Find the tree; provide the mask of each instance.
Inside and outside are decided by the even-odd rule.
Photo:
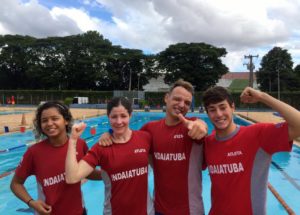
[[[294,83],[295,87],[295,90],[300,90],[300,64],[298,64],[294,69],[294,75],[293,79],[294,78],[293,80],[295,84]]]
[[[30,89],[61,89],[63,84],[63,78],[64,58],[58,51],[58,47],[62,46],[61,45],[61,41],[59,37],[51,37],[44,39],[37,39],[31,46],[30,50],[27,55],[28,57],[28,68],[26,72],[28,79],[27,87]]]
[[[299,64],[294,68],[294,72],[297,77],[300,78],[300,64]]]
[[[60,50],[65,59],[65,68],[63,80],[64,80],[66,89],[85,89],[94,90],[98,88],[97,84],[99,80],[105,77],[104,66],[106,59],[109,54],[112,47],[111,42],[105,39],[98,32],[90,31],[86,33],[81,35],[74,35],[66,37],[64,39],[63,45]]]
[[[151,77],[157,77],[154,69],[153,64],[155,60],[153,56],[149,55],[144,55],[142,51],[137,49],[124,49],[119,46],[115,46],[110,56],[107,61],[105,70],[107,73],[107,79],[103,80],[100,85],[105,86],[110,89],[125,90],[134,90],[141,89],[140,87],[148,82]]]
[[[221,57],[225,57],[227,53],[225,48],[218,48],[208,44],[202,43],[179,43],[174,45],[170,45],[167,49],[159,53],[157,57],[159,65],[159,69],[165,73],[165,77],[164,79],[167,84],[170,84],[181,78],[192,83],[195,87],[196,90],[204,90],[211,86],[215,85],[221,76],[228,72],[228,68],[221,62]]]
[[[26,88],[28,79],[26,75],[26,71],[28,68],[28,64],[29,56],[27,55],[30,50],[30,45],[36,40],[33,38],[28,36],[24,36],[16,35],[14,36],[8,35],[0,37],[0,72],[1,74],[0,85],[2,89],[15,89]]]
[[[150,78],[155,76],[155,72],[153,64],[155,61],[153,56],[145,56],[141,50],[133,49],[125,49],[119,46],[113,46],[109,40],[104,39],[102,35],[95,31],[89,31],[83,34],[74,35],[63,37],[52,37],[37,39],[32,37],[16,35],[10,35],[0,36],[0,85],[2,89],[54,89],[69,90],[73,89],[88,90],[112,90],[116,89],[123,90],[137,90],[142,84],[146,84]]]
[[[265,91],[269,91],[269,92],[278,90],[278,80],[280,83],[280,91],[289,90],[296,90],[299,86],[295,80],[296,75],[292,69],[293,65],[292,59],[290,54],[286,50],[279,47],[275,47],[267,53],[262,59],[261,64],[261,68],[256,72],[258,84],[260,85],[260,89]],[[279,79],[278,77],[279,74]]]

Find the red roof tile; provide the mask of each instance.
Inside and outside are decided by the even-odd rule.
[[[247,79],[248,81],[249,77],[249,73],[251,72],[230,72],[226,74],[221,77],[221,79],[227,79],[231,80],[238,79]],[[254,80],[256,80],[256,76],[254,71]]]

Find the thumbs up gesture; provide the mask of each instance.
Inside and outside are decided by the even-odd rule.
[[[208,132],[208,128],[206,123],[202,120],[198,119],[194,121],[186,119],[182,114],[178,114],[178,117],[181,122],[187,127],[189,131],[188,130],[188,135],[193,139],[199,140],[206,136]]]

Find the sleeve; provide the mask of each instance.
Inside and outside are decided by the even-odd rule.
[[[148,124],[150,123],[147,123],[143,125],[140,129],[142,131],[148,132],[149,131]]]
[[[204,137],[199,140],[193,140],[195,143],[200,145],[204,144],[205,141],[204,140],[205,137]]]
[[[144,132],[146,137],[147,143],[149,147],[149,153],[152,153],[152,137],[150,133],[145,131],[146,132]]]
[[[83,144],[83,151],[84,155],[87,154],[88,150],[89,150],[85,140],[82,140]]]
[[[15,172],[16,176],[25,180],[29,176],[34,174],[34,164],[32,150],[29,148],[25,153],[22,158],[22,159],[17,167]]]
[[[87,162],[90,166],[94,168],[98,165],[100,165],[101,151],[101,146],[99,144],[95,144],[87,153],[82,159],[83,160]]]
[[[149,123],[148,123],[144,125],[140,130],[146,133],[147,135],[147,140],[149,144],[149,154],[152,154],[153,150],[152,145],[153,147],[153,139],[151,133],[149,131]]]
[[[76,158],[77,156],[77,161],[81,160],[87,153],[88,151],[88,147],[85,141],[86,140],[80,139],[78,139],[77,142],[77,149],[76,147],[77,153],[78,151]]]
[[[284,123],[273,124],[269,123],[259,123],[257,129],[259,130],[259,134],[258,136],[260,145],[267,153],[272,154],[277,153],[275,152],[291,151],[292,145],[292,141],[289,141],[288,130],[288,125],[285,121]]]

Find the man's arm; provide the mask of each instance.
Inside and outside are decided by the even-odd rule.
[[[241,95],[241,101],[245,103],[255,103],[259,102],[263,103],[271,108],[276,111],[280,113],[283,118],[284,118],[288,125],[288,128],[289,140],[292,140],[300,136],[300,112],[291,106],[281,101],[276,99],[268,94],[257,90],[253,90],[255,89],[249,87],[245,88]]]
[[[100,137],[98,141],[98,144],[102,146],[111,146],[113,143],[113,137],[112,133],[106,132],[104,132]],[[140,130],[145,131],[147,131],[148,133],[147,126],[145,125],[149,124],[148,123],[144,125]]]
[[[182,114],[178,114],[178,117],[181,122],[187,127],[189,131],[188,130],[188,135],[189,135],[191,139],[198,140],[199,140],[206,136],[208,132],[208,128],[206,123],[203,120],[199,119],[194,120],[194,121],[186,119]]]

